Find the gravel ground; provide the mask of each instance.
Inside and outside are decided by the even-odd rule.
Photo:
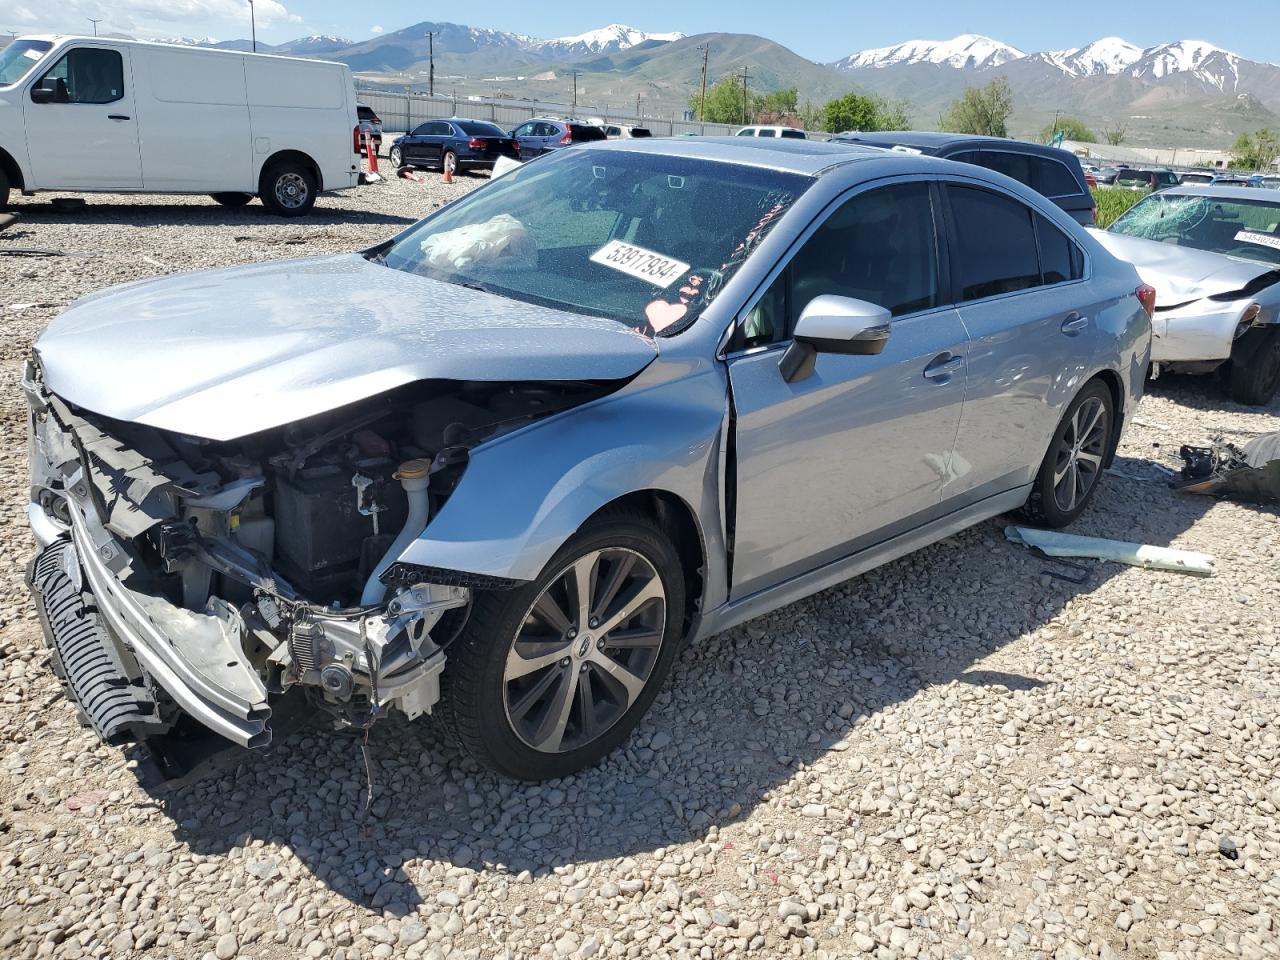
[[[1277,427],[1278,403],[1263,412],[1231,405],[1209,379],[1161,380],[1144,402],[1112,475],[1076,531],[1207,551],[1218,556],[1218,577],[1205,579],[1091,563],[1080,586],[1045,576],[1046,563],[1005,542],[995,521],[687,650],[638,734],[599,769],[538,787],[495,779],[438,742],[431,726],[390,720],[373,728],[374,804],[364,816],[365,773],[356,739],[313,729],[278,738],[270,753],[224,755],[182,781],[143,790],[127,752],[103,746],[78,726],[51,673],[21,578],[32,546],[21,515],[26,470],[19,368],[33,338],[64,303],[104,285],[173,271],[349,249],[377,240],[482,180],[465,176],[447,188],[432,174],[427,185],[397,181],[322,200],[314,217],[292,223],[198,199],[89,197],[87,210],[57,214],[45,199],[16,202],[24,220],[0,235],[0,254],[17,245],[65,249],[67,258],[0,257],[4,322],[0,518],[0,773],[0,956],[7,957],[715,957],[1280,957],[1280,615],[1280,527],[1277,511],[1171,494],[1151,461],[1173,465],[1178,445],[1222,432],[1237,440]]]

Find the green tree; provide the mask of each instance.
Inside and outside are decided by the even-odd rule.
[[[1059,131],[1063,131],[1065,140],[1093,143],[1097,142],[1097,136],[1083,122],[1074,117],[1062,116],[1057,119],[1056,124],[1048,124],[1041,132],[1041,140],[1046,143],[1053,139]]]
[[[706,93],[705,122],[731,124],[750,122],[750,118],[759,107],[761,97],[748,94],[746,98],[745,111],[743,88],[740,77],[726,76],[709,88]],[[690,99],[690,106],[695,118],[699,117],[700,107],[700,93],[695,93]]]
[[[835,133],[850,131],[867,132],[886,130],[901,130],[909,128],[908,105],[902,101],[888,102],[881,98],[851,92],[824,105],[821,112],[821,126],[826,132]]]
[[[1007,121],[1013,110],[1013,96],[1008,81],[1002,77],[996,77],[984,88],[968,87],[962,96],[950,106],[941,118],[942,130],[952,132],[1003,137],[1008,137]]]
[[[774,114],[779,116],[787,114],[798,114],[798,90],[793,87],[788,89],[772,91],[763,95],[759,100],[757,112]]]
[[[1270,171],[1280,154],[1280,137],[1264,127],[1251,136],[1247,134],[1241,134],[1234,143],[1232,149],[1232,165],[1240,168],[1261,171]]]

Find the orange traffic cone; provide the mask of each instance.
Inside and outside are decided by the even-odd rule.
[[[446,184],[452,184],[453,182],[452,170],[446,163],[443,167],[443,182]]]
[[[369,172],[374,173],[378,173],[378,167],[377,156],[372,139],[370,136],[366,141],[366,150]]]

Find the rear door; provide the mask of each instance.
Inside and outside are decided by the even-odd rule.
[[[534,139],[538,125],[535,121],[529,121],[520,125],[512,131],[513,138],[517,140],[518,146],[519,159],[524,160],[530,159],[540,151],[540,145],[534,142]]]
[[[22,100],[28,154],[36,186],[44,189],[137,190],[143,186],[138,124],[128,48],[84,41],[64,52],[48,68],[35,75]],[[29,91],[37,85],[56,90],[55,102],[35,103]]]
[[[937,243],[934,191],[927,180],[907,180],[857,191],[832,207],[743,317],[737,340],[727,359],[736,419],[736,535],[732,596],[739,599],[855,552],[937,517],[964,397],[967,337],[957,311],[947,304],[945,255]],[[778,368],[796,318],[811,298],[828,293],[885,305],[894,315],[892,331],[882,353],[876,356],[818,355],[812,375],[788,384]]]
[[[1084,279],[1084,254],[1068,234],[1037,211],[1011,195],[970,182],[946,184],[951,238],[952,287],[970,343],[966,397],[945,497],[971,503],[1029,482],[1038,468],[1074,384],[1091,369],[1095,338],[1091,332],[1103,304],[1091,300],[1091,287]]]

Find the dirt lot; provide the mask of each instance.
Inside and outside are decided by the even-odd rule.
[[[390,720],[373,728],[375,795],[371,817],[363,816],[365,776],[357,740],[317,729],[278,738],[270,753],[225,757],[181,783],[143,790],[127,753],[97,744],[58,693],[21,577],[32,546],[21,514],[25,492],[24,411],[17,380],[32,340],[65,303],[105,285],[174,271],[352,249],[383,237],[482,180],[465,177],[448,189],[432,174],[430,187],[398,181],[323,200],[313,218],[291,223],[193,198],[92,198],[81,213],[55,213],[46,199],[17,201],[23,221],[0,235],[0,306],[5,323],[0,464],[0,837],[0,957],[700,957],[1280,957],[1280,528],[1277,511],[1172,495],[1150,461],[1174,464],[1178,446],[1222,432],[1238,440],[1278,427],[1279,402],[1264,412],[1233,406],[1208,379],[1160,381],[1146,400],[1099,497],[1076,531],[1201,550],[1218,556],[1218,575],[1210,580],[1092,563],[1081,586],[1044,575],[1046,564],[1005,541],[995,521],[691,649],[629,746],[594,771],[537,787],[498,780],[466,763],[426,725]],[[62,249],[68,256],[44,259],[3,255],[14,246]]]

